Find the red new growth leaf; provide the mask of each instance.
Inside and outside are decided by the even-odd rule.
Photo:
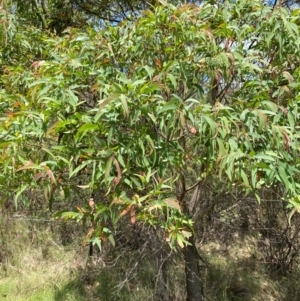
[[[114,180],[115,185],[117,185],[120,181],[122,173],[121,172],[120,166],[117,160],[114,158],[114,162],[117,172],[117,176]]]
[[[89,201],[89,206],[93,209],[95,205],[94,200],[92,197]]]
[[[156,64],[159,69],[163,68],[162,67],[162,64],[160,59],[157,58],[155,61]]]
[[[227,38],[225,42],[224,50],[227,51],[229,47],[231,39],[230,41],[230,38]]]
[[[44,178],[45,177],[45,173],[44,172],[40,172],[38,173],[34,176],[34,180],[36,180],[36,181],[41,178]]]
[[[123,216],[127,214],[129,212],[131,205],[130,205],[124,209],[121,213],[120,215]]]
[[[133,226],[136,222],[136,218],[135,209],[133,205],[130,210],[130,216],[131,224],[133,224]]]
[[[77,206],[77,210],[82,214],[84,214],[84,212],[81,206]]]
[[[198,132],[197,131],[195,127],[191,126],[188,127],[190,133],[194,135]]]
[[[49,169],[48,168],[45,172],[49,177],[52,184],[57,185],[57,183],[52,171]]]
[[[165,200],[168,205],[172,208],[177,209],[179,211],[181,211],[181,208],[179,204],[178,200],[169,198]]]
[[[17,170],[17,171],[24,170],[32,168],[36,166],[32,161],[27,161],[25,165]]]
[[[44,63],[46,62],[42,60],[40,61],[34,61],[31,65],[30,67],[36,72],[39,67]]]
[[[103,231],[100,236],[103,242],[106,242],[107,240],[107,236]]]
[[[19,107],[23,106],[22,105],[22,103],[20,102],[15,102],[12,107],[14,108]]]

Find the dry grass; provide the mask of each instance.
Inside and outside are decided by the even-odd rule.
[[[56,296],[58,290],[76,278],[77,268],[85,265],[82,255],[83,251],[78,244],[72,244],[66,247],[61,245],[57,236],[48,225],[41,225],[40,231],[29,222],[23,220],[13,221],[8,220],[4,223],[2,219],[1,228],[1,246],[0,244],[1,263],[0,300],[33,301],[42,300],[59,300]],[[60,300],[84,300],[71,295],[70,298]]]
[[[136,254],[132,253],[119,259],[112,265],[105,265],[101,258],[97,261],[88,260],[87,250],[80,247],[80,237],[73,227],[60,229],[60,225],[51,228],[48,224],[33,224],[25,221],[7,222],[0,223],[0,263],[0,300],[19,301],[104,301],[108,300],[137,301],[155,301],[154,283],[157,271],[153,267],[151,262],[145,258],[136,268],[132,269]],[[300,294],[297,284],[298,277],[296,272],[288,277],[275,279],[271,277],[260,263],[256,259],[255,238],[249,238],[240,243],[238,239],[225,249],[219,244],[215,242],[201,247],[202,253],[210,264],[208,268],[203,270],[203,276],[205,280],[205,289],[206,301],[300,301]],[[168,266],[169,280],[169,288],[172,295],[171,301],[179,301],[184,300],[184,267],[180,257],[174,257]],[[120,285],[127,276],[132,268],[130,281],[127,281]],[[70,239],[66,239],[65,235],[70,235]]]
[[[265,270],[263,265],[256,261],[256,255],[255,242],[252,236],[241,242],[237,240],[233,242],[231,247],[224,251],[218,243],[212,243],[205,245],[202,249],[204,253],[209,254],[208,259],[211,266],[207,269],[206,280],[206,289],[207,301],[267,301],[290,300],[300,300],[298,299],[286,299],[287,293],[286,287],[279,281],[271,278],[269,273]]]

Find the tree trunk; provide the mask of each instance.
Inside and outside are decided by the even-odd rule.
[[[187,301],[202,301],[204,300],[203,293],[203,282],[200,277],[199,260],[199,255],[194,243],[194,237],[192,236],[188,241],[192,244],[184,248],[185,271],[186,276],[186,280]]]
[[[155,300],[162,301],[169,301],[168,276],[167,270],[168,260],[169,257],[167,252],[164,247],[163,248],[162,242],[157,232],[153,236],[154,240],[153,241],[153,245],[157,251],[153,254],[156,265],[157,272],[155,284]]]
[[[161,261],[161,266],[159,267],[160,273],[160,275],[156,284],[156,290],[158,298],[159,301],[168,301],[169,299],[169,294],[167,280],[167,260],[163,258],[159,261]],[[162,256],[164,254],[161,254],[161,258]]]

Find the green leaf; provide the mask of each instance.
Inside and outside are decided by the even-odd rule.
[[[279,166],[278,171],[279,178],[280,178],[284,185],[287,190],[291,189],[290,188],[290,183],[288,179],[288,177],[285,170],[282,166]]]
[[[129,110],[127,101],[127,97],[123,94],[121,95],[120,96],[120,97],[124,111],[126,117],[130,116],[129,115]]]
[[[211,135],[214,136],[216,131],[216,126],[213,120],[214,119],[212,119],[208,116],[207,115],[203,115],[203,118],[209,126],[210,128]]]
[[[108,240],[109,240],[113,247],[115,247],[116,244],[113,236],[112,234],[108,236]]]
[[[98,127],[98,125],[94,124],[85,124],[81,126],[78,130],[76,134],[76,138],[81,139],[85,136],[87,132],[91,131],[95,131]]]
[[[111,143],[111,141],[114,131],[114,127],[112,127],[109,129],[107,141],[107,146],[109,147]]]
[[[239,171],[241,172],[241,177],[246,187],[250,187],[250,184],[247,176],[245,172],[244,171],[244,170]]]
[[[23,192],[28,188],[28,185],[26,184],[22,184],[24,185],[21,185],[15,193],[14,197],[14,201],[16,209],[18,208],[18,199]]]
[[[292,112],[289,111],[288,114],[288,119],[290,127],[293,128],[295,127],[295,122],[294,117],[292,113]]]
[[[126,168],[126,165],[121,154],[119,152],[117,155],[117,159],[120,164],[121,164],[123,168]]]
[[[88,165],[93,162],[92,160],[88,160],[86,161],[85,161],[74,169],[75,170],[70,169],[69,174],[69,179],[71,179],[74,175],[78,175],[76,174],[83,169]]]
[[[90,241],[93,245],[97,245],[100,251],[102,250],[102,244],[101,240],[97,237],[95,237],[90,240]]]
[[[159,115],[164,112],[169,111],[173,111],[177,109],[179,107],[176,104],[172,103],[167,103],[164,107],[158,110],[157,114]]]
[[[254,159],[263,160],[261,161],[266,161],[271,162],[269,161],[274,162],[275,160],[275,158],[269,155],[263,154],[257,154],[252,158]]]
[[[114,94],[110,96],[105,99],[100,101],[99,104],[99,111],[100,111],[108,104],[112,101],[113,101],[120,98],[120,95],[118,94]],[[99,120],[96,118],[97,116],[96,114],[95,121]]]
[[[175,78],[173,74],[169,73],[167,74],[167,78],[169,78],[173,86],[173,87],[175,91],[177,87],[177,83]]]
[[[107,182],[110,175],[110,173],[112,165],[113,159],[114,157],[112,156],[110,157],[109,158],[106,164],[105,171],[105,175],[104,179],[106,183]]]

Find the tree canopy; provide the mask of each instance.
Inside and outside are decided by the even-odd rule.
[[[114,22],[111,15],[99,15],[105,1],[74,1],[17,2],[17,8],[24,12],[23,4],[35,9],[36,15],[30,22],[23,22],[24,15],[13,14],[15,5],[2,7],[0,58],[2,71],[0,96],[1,132],[0,182],[3,200],[14,195],[15,203],[24,191],[43,191],[50,208],[56,210],[60,199],[67,199],[71,195],[85,191],[85,205],[79,202],[75,212],[66,207],[56,215],[65,219],[90,220],[91,225],[85,241],[91,240],[101,246],[107,238],[114,244],[113,234],[119,220],[128,216],[131,223],[145,222],[164,230],[166,240],[173,246],[185,248],[193,243],[193,227],[211,208],[202,209],[197,193],[204,183],[210,182],[215,192],[215,202],[220,202],[234,190],[240,194],[254,193],[259,201],[261,188],[279,189],[282,196],[296,212],[299,207],[299,135],[297,118],[299,114],[299,9],[289,10],[285,7],[264,5],[261,1],[225,1],[216,5],[212,3],[176,5],[162,1],[145,10],[145,2],[138,0],[132,10],[139,11],[136,18],[130,18],[128,13],[135,2],[125,1],[120,6],[113,4],[124,15],[113,14],[119,24],[88,25],[93,15]],[[64,10],[69,11],[70,4],[73,12],[80,11],[80,18],[51,31],[51,23],[58,10],[65,21]],[[103,191],[103,198],[97,200],[94,191]]]

